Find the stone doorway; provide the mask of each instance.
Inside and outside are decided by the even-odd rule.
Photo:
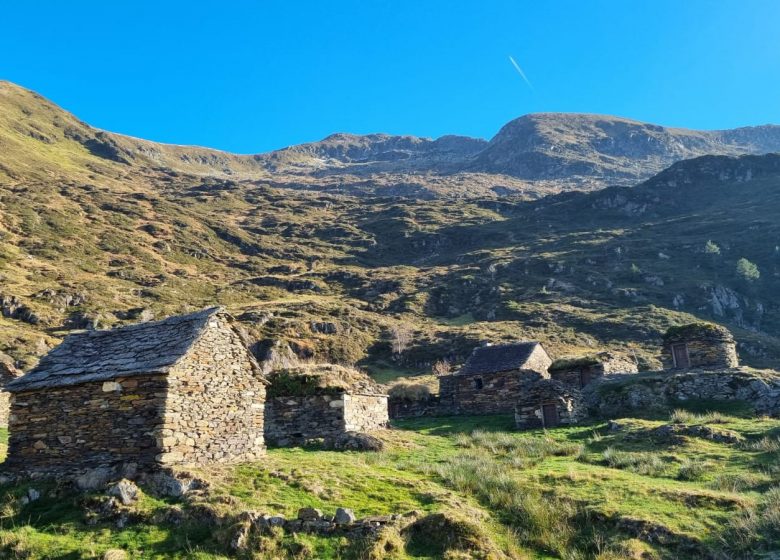
[[[675,368],[690,368],[690,361],[687,344],[683,343],[677,344],[672,344],[672,352],[674,363]]]
[[[558,426],[560,422],[556,404],[554,403],[547,403],[542,405],[543,424],[545,428]]]

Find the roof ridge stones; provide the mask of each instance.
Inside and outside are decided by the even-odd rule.
[[[540,341],[524,341],[518,342],[488,345],[475,348],[457,375],[476,375],[520,369],[532,354],[536,348],[541,346]]]

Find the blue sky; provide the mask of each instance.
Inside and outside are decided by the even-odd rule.
[[[409,134],[436,137],[447,133],[490,138],[506,122],[525,113],[544,111],[594,112],[619,115],[666,125],[700,128],[722,128],[780,122],[780,2],[775,0],[531,1],[293,1],[78,1],[0,0],[3,23],[0,35],[0,77],[35,90],[97,127],[159,141],[204,145],[241,153],[259,152],[321,138],[333,132]],[[533,85],[526,84],[509,61],[512,55]]]

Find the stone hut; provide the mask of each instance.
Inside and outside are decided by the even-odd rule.
[[[515,343],[484,346],[476,348],[463,366],[456,374],[440,377],[440,403],[457,414],[491,414],[512,412],[516,402],[529,386],[539,380],[549,376],[547,370],[551,363],[550,357],[539,342],[531,341]]]
[[[695,368],[733,368],[739,365],[733,336],[726,328],[716,324],[700,322],[669,328],[664,336],[661,359],[665,369],[676,369],[681,370]]]
[[[341,435],[347,432],[366,432],[387,427],[389,421],[388,412],[388,397],[379,385],[365,374],[355,369],[332,364],[301,365],[301,366],[274,371],[270,374],[266,412],[265,437],[269,444],[280,446],[302,445],[317,441],[330,445]]]
[[[612,352],[601,352],[597,354],[572,358],[566,358],[555,360],[549,368],[550,378],[561,381],[570,386],[581,389],[594,380],[605,375],[621,373],[638,373],[637,363],[634,359],[624,355]]]
[[[42,359],[32,371],[6,385],[12,395],[7,466],[37,471],[75,470],[133,463],[144,469],[173,464],[254,460],[264,452],[264,406],[266,382],[230,316],[220,308],[209,308],[195,313],[103,331],[89,331],[72,334]]]
[[[580,391],[560,381],[549,379],[543,379],[532,385],[527,390],[518,400],[515,407],[515,421],[518,429],[527,429],[543,427],[550,428],[562,425],[572,425],[584,420],[586,416],[584,402]]]

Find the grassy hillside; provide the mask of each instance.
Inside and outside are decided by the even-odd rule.
[[[707,425],[713,433],[730,435],[729,443],[691,436],[668,438],[656,435],[668,419],[624,419],[617,431],[604,424],[522,433],[514,433],[508,417],[429,419],[403,422],[384,436],[386,451],[365,454],[304,449],[272,449],[262,463],[206,469],[195,473],[212,483],[208,493],[195,498],[161,500],[145,494],[131,509],[130,522],[120,530],[109,515],[88,524],[91,499],[74,493],[71,487],[38,482],[0,487],[0,549],[4,558],[98,558],[108,549],[126,549],[132,558],[398,558],[516,558],[679,559],[709,557],[753,558],[778,546],[778,458],[780,422],[773,419],[747,419],[716,413],[700,415],[676,412],[672,420],[689,425]],[[230,519],[244,509],[295,517],[299,507],[316,507],[331,515],[336,507],[351,507],[358,517],[388,514],[409,514],[385,530],[377,542],[276,534],[253,537],[252,552],[234,553],[229,544],[237,526]],[[25,505],[21,499],[30,486],[42,493],[41,499]],[[415,518],[426,520],[408,528]]]

